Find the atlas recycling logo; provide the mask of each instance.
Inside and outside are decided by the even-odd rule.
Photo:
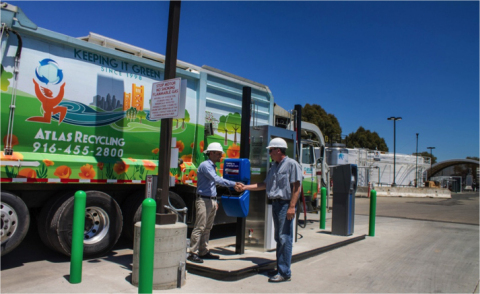
[[[40,65],[36,68],[35,72],[37,79],[42,82],[46,84],[59,84],[63,79],[63,72],[55,61],[51,59],[44,59],[38,63],[40,63]]]

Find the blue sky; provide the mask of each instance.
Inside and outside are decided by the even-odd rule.
[[[428,146],[436,147],[432,152],[440,161],[479,155],[479,1],[373,2],[308,1],[226,2],[183,1],[181,9],[178,59],[200,66],[208,65],[266,85],[271,89],[276,103],[289,111],[296,104],[318,104],[338,118],[345,136],[361,127],[379,133],[393,153],[393,122],[386,119],[392,115],[404,118],[396,124],[397,153],[411,154],[415,151],[416,133],[419,133],[419,151],[427,151]],[[109,1],[51,2],[7,1],[20,7],[30,19],[40,27],[75,37],[85,36],[93,32],[165,55],[169,1]]]

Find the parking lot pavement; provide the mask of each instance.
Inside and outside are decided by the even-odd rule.
[[[431,293],[435,292],[460,293],[479,293],[479,225],[454,222],[436,221],[401,218],[378,216],[376,222],[375,236],[292,264],[292,281],[278,284],[268,283],[266,274],[262,273],[234,282],[219,281],[187,273],[187,282],[182,288],[165,291],[153,291],[157,293],[296,293],[302,292],[323,293]],[[81,284],[72,284],[68,283],[69,259],[50,252],[40,246],[30,250],[23,245],[16,254],[2,257],[1,288],[2,293],[137,293],[138,289],[130,284],[132,262],[132,250],[123,244],[119,244],[111,254],[103,258],[85,260],[83,264],[83,275]],[[355,219],[355,234],[368,234],[368,216],[356,214]],[[396,203],[397,210],[408,210],[410,199],[404,199],[404,203]],[[309,219],[318,220],[318,215],[309,214]],[[331,225],[331,219],[327,219],[327,231]],[[426,205],[434,210],[438,205]],[[465,209],[458,205],[451,209]]]

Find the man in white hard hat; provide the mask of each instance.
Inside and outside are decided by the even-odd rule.
[[[216,163],[220,162],[223,152],[222,146],[218,143],[214,142],[209,144],[205,152],[209,159],[201,163],[197,170],[197,196],[195,204],[196,212],[196,217],[195,226],[191,234],[188,260],[197,263],[203,263],[203,259],[219,259],[219,256],[209,252],[208,245],[210,232],[213,226],[214,219],[218,208],[216,185],[229,187],[233,187],[238,183],[219,177],[216,172]]]
[[[268,198],[272,200],[272,208],[275,233],[277,265],[277,274],[269,278],[268,282],[282,282],[291,280],[291,264],[293,236],[293,222],[296,212],[296,205],[299,197],[301,181],[303,179],[301,167],[296,161],[286,156],[287,142],[281,138],[274,138],[270,142],[267,148],[271,158],[274,162],[268,173],[264,182],[247,185],[237,184],[235,189],[240,192],[246,190],[266,190]]]

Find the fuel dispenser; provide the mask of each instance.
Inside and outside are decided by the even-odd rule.
[[[250,162],[247,158],[233,159],[224,159],[223,178],[236,182],[241,182],[247,185],[250,184]],[[223,195],[221,198],[223,207],[227,216],[234,217],[245,217],[248,215],[250,202],[250,191],[246,190],[239,195]],[[230,192],[235,188],[230,188]]]
[[[245,242],[245,247],[251,250],[264,251],[276,250],[276,243],[274,239],[274,229],[272,207],[272,201],[267,198],[266,191],[261,191],[251,191],[250,196],[250,209],[249,214],[246,219]],[[255,183],[263,182],[271,165],[269,153],[266,148],[271,139],[278,137],[283,138],[287,143],[286,155],[293,159],[296,148],[295,139],[297,134],[291,130],[270,126],[255,126],[250,128],[250,149],[251,181]],[[294,231],[297,225],[294,222]]]
[[[357,178],[358,176],[357,165],[353,164],[342,165],[334,166],[332,178],[333,182],[333,200],[332,223],[332,235],[348,236],[353,234],[354,230],[355,199],[355,195],[357,187]]]

